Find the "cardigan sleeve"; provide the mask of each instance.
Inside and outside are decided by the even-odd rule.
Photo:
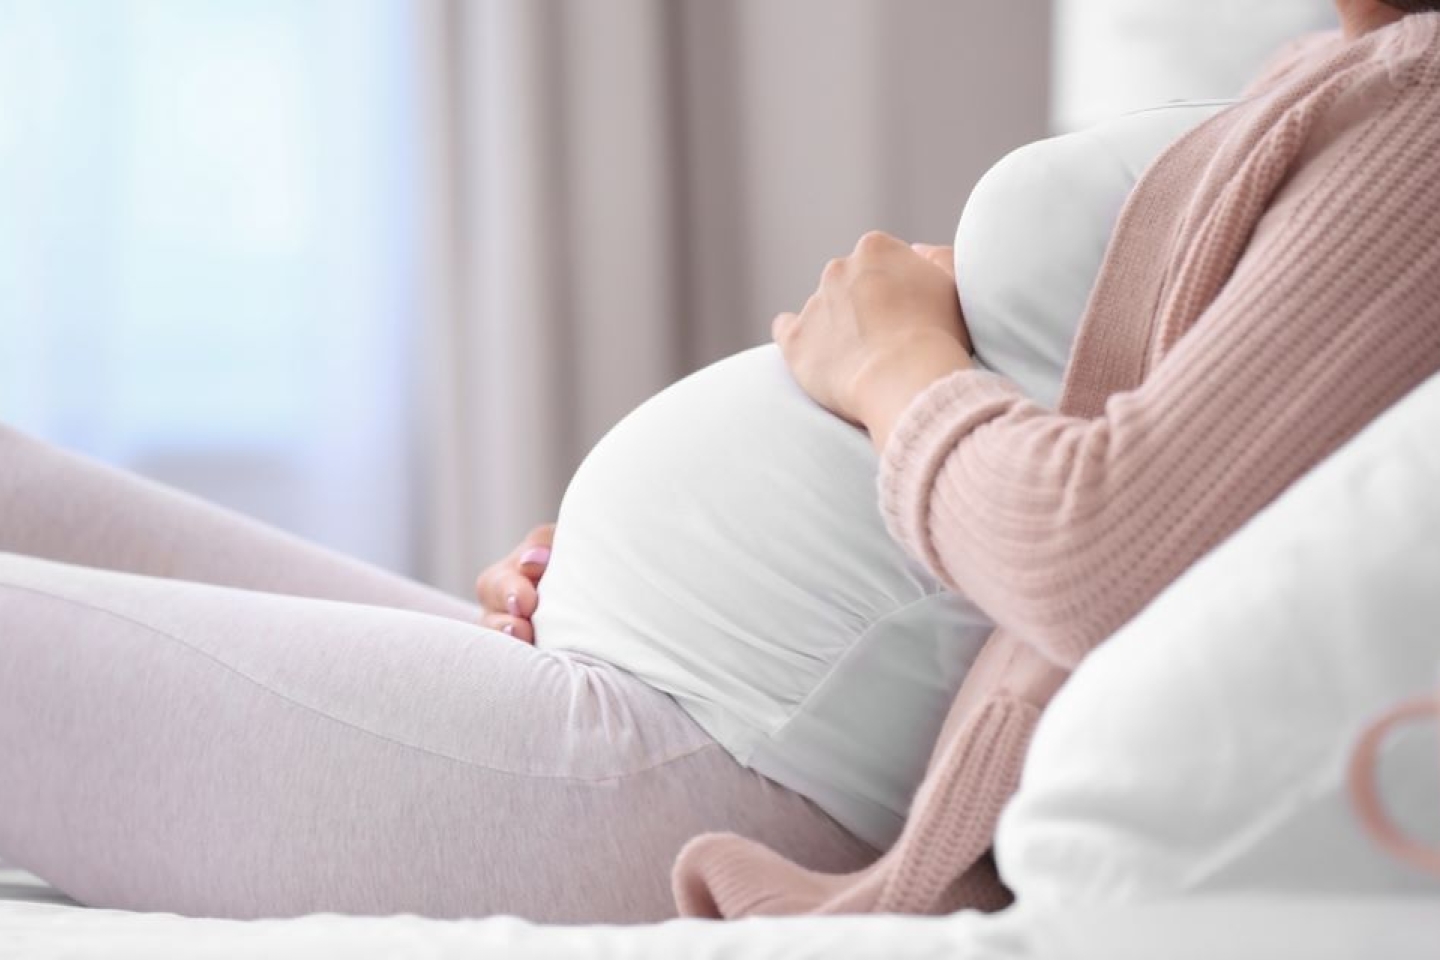
[[[1136,389],[1110,395],[1098,417],[1059,415],[1027,398],[1004,376],[973,368],[935,382],[906,408],[881,455],[879,482],[882,511],[891,534],[938,576],[1051,660],[1067,668],[1142,608],[1181,573],[1378,414],[1440,367],[1440,189],[1432,159],[1440,149],[1440,97],[1432,87],[1393,102],[1337,136],[1299,170],[1258,223],[1220,291]]]

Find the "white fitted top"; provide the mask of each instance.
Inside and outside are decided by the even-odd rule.
[[[534,623],[540,648],[566,650],[617,665],[670,695],[741,763],[810,798],[853,833],[880,849],[895,841],[949,705],[994,623],[963,595],[947,589],[887,535],[876,499],[877,458],[867,435],[814,404],[795,384],[774,344],[728,357],[672,385],[623,418],[587,455],[565,493]],[[977,185],[962,214],[955,239],[957,280],[978,359],[1048,405],[1057,398],[1070,345],[1121,205],[1136,177],[1164,145],[1222,105],[1165,107],[1023,148],[1005,158]]]
[[[1192,127],[1234,102],[1226,100],[1176,103],[1124,115],[1080,132],[1028,144],[1005,157],[980,180],[968,200],[957,227],[954,244],[957,283],[966,321],[980,365],[1009,377],[1030,397],[1053,409],[1057,404],[1073,338],[1107,248],[1116,219],[1135,182],[1161,150]]]

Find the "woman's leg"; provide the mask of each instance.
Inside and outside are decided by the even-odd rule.
[[[398,607],[469,621],[479,619],[479,608],[445,593],[324,548],[195,497],[61,449],[0,424],[0,552],[9,552],[114,570],[297,595]]]
[[[856,870],[875,855],[806,800],[739,766],[669,698],[610,666],[532,647],[484,628],[422,613],[165,580],[0,553],[0,854],[88,905],[230,917],[288,916],[320,911],[457,917],[506,913],[551,922],[639,922],[671,916],[668,870],[683,841],[706,830],[738,830],[818,869]]]

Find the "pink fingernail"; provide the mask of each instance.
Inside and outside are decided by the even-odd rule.
[[[514,623],[508,623],[502,626],[501,630],[508,635],[513,636],[514,634]]]
[[[523,553],[520,558],[520,564],[533,564],[543,566],[547,564],[550,558],[551,552],[550,548],[544,547],[536,547],[528,550]]]
[[[515,593],[509,593],[506,598],[506,604],[507,612],[512,616],[519,616],[519,608],[518,599]]]

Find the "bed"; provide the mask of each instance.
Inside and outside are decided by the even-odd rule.
[[[1392,960],[1431,960],[1440,954],[1440,904],[1430,898],[1292,898],[1260,895],[1217,897],[1117,906],[1038,910],[1019,907],[993,917],[969,913],[944,918],[872,917],[758,919],[726,923],[686,920],[636,927],[545,927],[509,917],[444,922],[410,915],[365,918],[324,913],[284,920],[233,921],[84,908],[20,869],[0,867],[0,955],[9,960],[53,960],[88,957],[205,960],[260,957],[277,960],[326,958],[511,958],[648,960],[750,958],[757,960],[975,958],[999,960],[1121,960],[1125,958],[1316,960],[1382,957]]]

